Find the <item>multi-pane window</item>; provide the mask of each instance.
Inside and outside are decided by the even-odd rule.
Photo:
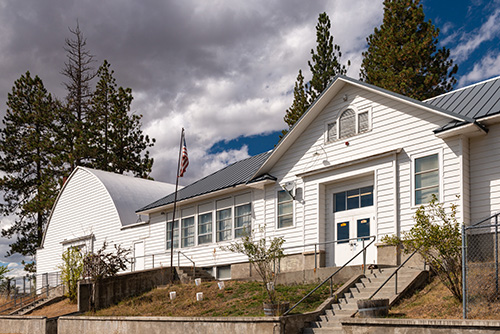
[[[198,244],[212,243],[212,213],[210,212],[198,215]]]
[[[181,246],[184,247],[189,247],[194,246],[195,242],[195,230],[194,217],[191,217],[187,218],[183,218],[181,223],[182,227],[181,234]]]
[[[241,205],[235,207],[235,238],[243,237],[251,232],[251,203]]]
[[[217,242],[231,239],[232,231],[232,208],[225,208],[227,209],[218,210],[216,213],[216,228]]]
[[[278,228],[293,226],[293,199],[287,191],[282,190],[278,192]]]
[[[357,134],[366,132],[370,130],[370,115],[369,111],[356,112],[355,110],[351,109],[347,109],[341,113],[339,119],[327,124],[326,133],[326,142],[332,142],[336,140],[351,137]]]
[[[170,222],[167,222],[166,231],[166,246],[167,250],[171,249],[171,238],[172,234],[171,233],[172,225],[172,221],[168,221]],[[179,231],[178,220],[174,221],[174,230],[173,237],[174,235],[173,245],[174,249],[179,247]]]
[[[358,133],[360,133],[367,132],[369,129],[369,116],[368,112],[363,112],[358,114]]]
[[[356,114],[354,110],[350,109],[348,109],[344,111],[340,117],[339,122],[339,131],[340,139],[353,136],[356,132],[356,117],[355,119]]]
[[[430,202],[434,194],[439,201],[439,166],[438,153],[424,157],[418,158],[414,160],[415,170],[414,180],[415,182],[415,205],[418,205]]]
[[[349,210],[371,206],[373,205],[373,186],[367,186],[369,187],[358,188],[346,191],[341,192],[334,194],[334,212],[338,212],[342,211]]]
[[[329,123],[327,127],[328,127],[327,132],[327,141],[329,142],[333,141],[337,139],[337,122],[331,122],[333,123]]]

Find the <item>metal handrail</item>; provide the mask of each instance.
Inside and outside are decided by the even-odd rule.
[[[334,276],[344,268],[351,262],[359,255],[363,252],[365,255],[366,250],[371,244],[375,242],[376,238],[375,236],[371,236],[367,238],[373,238],[373,240],[360,251],[355,255],[341,267],[338,269],[332,274],[312,290],[307,294],[300,300],[298,302],[285,312],[284,311],[283,316],[287,315],[288,314],[307,298],[311,295],[316,291],[328,281],[330,280],[330,295],[331,297],[333,292],[332,290],[333,280],[333,276]],[[358,238],[350,238],[352,239],[347,239],[339,240],[337,241],[342,241],[354,239],[360,239]],[[366,239],[363,239],[363,243],[364,241]],[[366,265],[363,267],[366,268]]]
[[[392,273],[376,291],[368,298],[369,300],[373,298],[387,283],[394,275],[396,275],[395,280],[395,294],[398,294],[397,289],[397,274],[400,269],[417,253],[419,249],[416,249],[403,263],[399,265],[397,269]]]
[[[284,247],[283,250],[289,249],[300,248],[312,247],[313,246],[315,247],[314,251],[315,261],[315,269],[318,268],[317,263],[317,257],[318,251],[317,247],[322,245],[326,245],[338,243],[343,242],[347,242],[351,240],[357,240],[362,239],[363,241],[367,239],[375,236],[369,236],[365,237],[357,237],[346,239],[335,240],[323,242],[313,243],[308,244],[304,245],[298,245],[294,246]]]
[[[496,213],[478,222],[473,224],[470,226],[466,227],[466,229],[472,228],[475,227],[480,224],[492,219],[492,218],[500,216],[500,212]]]
[[[181,254],[193,264],[193,277],[195,276],[196,270],[195,271],[196,267],[195,262],[183,253],[181,251],[177,251],[178,255],[178,265],[180,268],[180,256]]]
[[[65,284],[62,282],[53,287],[47,286],[43,286],[40,288],[35,290],[32,296],[22,297],[18,301],[17,296],[14,296],[14,299],[9,302],[0,305],[1,309],[0,310],[0,314],[4,312],[12,309],[16,307],[17,306],[22,307],[22,306],[30,303],[42,298],[43,294],[46,294],[47,298],[49,296],[49,292],[54,290],[60,286]],[[37,294],[37,291],[41,292],[39,293],[41,294]],[[11,304],[14,304],[11,306],[7,306]]]

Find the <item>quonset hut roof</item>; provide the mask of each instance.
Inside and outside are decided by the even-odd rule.
[[[139,218],[135,212],[136,209],[149,203],[175,190],[175,185],[161,182],[155,181],[129,176],[83,167],[77,167],[73,173],[78,169],[85,171],[95,176],[102,184],[106,189],[110,196],[117,210],[122,226],[126,226],[135,224]]]
[[[255,179],[252,179],[256,172],[269,156],[272,151],[269,151],[234,163],[187,186],[179,190],[177,196],[177,200],[180,201],[201,195],[236,186],[242,184],[250,183],[260,181],[266,179],[276,180],[277,179],[269,175],[263,175]],[[140,212],[169,204],[174,202],[174,195],[173,193],[135,211]]]

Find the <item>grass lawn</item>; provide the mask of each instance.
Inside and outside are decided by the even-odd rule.
[[[89,313],[85,315],[110,316],[204,316],[210,317],[221,316],[264,316],[263,309],[263,302],[267,301],[267,296],[263,290],[262,284],[258,282],[224,281],[225,287],[222,291],[218,289],[217,282],[203,282],[199,287],[194,284],[176,284],[153,290],[140,296],[128,299],[114,306],[100,310],[95,313]],[[291,306],[298,301],[318,284],[302,284],[289,286],[279,285],[276,288],[279,301],[289,301]],[[298,313],[315,310],[329,295],[329,285],[325,284],[322,288],[317,291],[293,312]],[[196,292],[203,292],[203,301],[196,301]],[[169,291],[176,291],[177,298],[173,300],[169,299]]]

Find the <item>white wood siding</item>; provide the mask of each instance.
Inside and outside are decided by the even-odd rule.
[[[296,203],[295,228],[286,231],[287,245],[296,245],[302,242],[308,243],[325,241],[324,217],[325,203],[322,184],[333,181],[341,175],[358,174],[366,169],[375,174],[375,194],[377,206],[377,228],[379,236],[397,233],[396,221],[402,230],[408,230],[413,224],[412,217],[416,209],[412,202],[412,155],[439,152],[441,161],[440,179],[441,183],[440,192],[445,202],[457,202],[456,195],[461,194],[461,163],[462,152],[459,138],[443,140],[434,135],[433,130],[449,122],[449,119],[361,89],[347,85],[336,96],[300,136],[300,137],[272,168],[270,174],[278,178],[278,183],[299,180],[298,174],[328,166],[351,162],[376,154],[402,148],[402,152],[397,155],[397,162],[390,156],[329,171],[313,177],[304,177],[304,203]],[[353,105],[358,110],[371,110],[371,131],[330,143],[325,143],[324,135],[326,124],[336,119],[340,112]],[[273,193],[269,192],[266,198],[268,202],[267,209],[272,210]],[[266,220],[271,224],[274,217],[268,213]],[[345,95],[349,98],[346,102],[341,98]],[[398,189],[394,189],[394,184],[398,184]]]
[[[500,211],[500,124],[495,124],[488,127],[490,132],[486,135],[475,137],[470,139],[470,206],[471,223],[476,222],[493,214]]]

